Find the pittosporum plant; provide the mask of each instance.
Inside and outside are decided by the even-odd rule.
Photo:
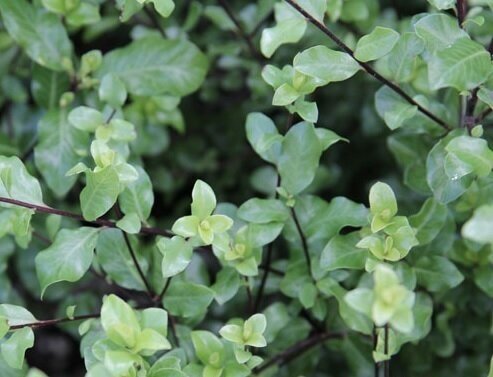
[[[0,377],[135,377],[360,376],[492,376],[493,244],[493,159],[491,121],[493,106],[493,2],[489,0],[259,0],[250,2],[238,0],[0,0]]]

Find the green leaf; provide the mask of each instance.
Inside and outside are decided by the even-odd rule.
[[[4,338],[4,337],[7,333],[10,327],[9,326],[8,321],[6,318],[0,317],[0,340]]]
[[[35,64],[32,70],[32,74],[31,91],[37,104],[47,109],[53,109],[59,106],[59,102],[62,95],[64,93],[69,89],[70,82],[69,77],[66,73],[54,71],[43,67],[41,65]]]
[[[264,224],[274,222],[285,222],[290,216],[288,208],[280,200],[274,199],[264,199],[252,198],[240,206],[238,210],[238,217],[246,221],[258,224]]]
[[[173,0],[149,0],[153,3],[156,10],[162,17],[166,18],[170,16],[173,11],[175,7]]]
[[[117,296],[113,294],[103,297],[103,304],[101,310],[101,324],[109,339],[118,344],[130,348],[135,347],[137,342],[137,338],[141,331],[141,329],[135,313],[131,307],[127,303]]]
[[[464,135],[453,138],[446,146],[445,150],[453,154],[461,161],[465,164],[471,167],[471,168],[478,176],[483,177],[487,176],[491,171],[493,167],[493,151],[489,148],[486,140]]]
[[[97,261],[109,277],[117,284],[125,288],[145,291],[145,286],[135,266],[121,231],[117,229],[103,229],[98,237],[96,248],[96,255]],[[139,265],[145,274],[148,269],[148,261],[140,252],[136,252],[136,257]],[[134,245],[134,249],[137,251],[140,249]],[[132,244],[132,238],[130,240]]]
[[[425,43],[427,49],[431,52],[437,52],[449,47],[460,39],[468,36],[464,30],[460,28],[456,19],[443,13],[437,13],[433,14],[429,14],[422,18],[414,25],[416,33]]]
[[[219,368],[222,366],[225,355],[224,354],[224,347],[220,340],[213,334],[208,331],[198,330],[200,331],[194,331],[191,333],[191,337],[196,354],[199,360],[205,365],[210,365]]]
[[[381,182],[377,182],[371,187],[369,195],[370,210],[373,217],[371,225],[372,231],[376,232],[384,228],[389,225],[392,219],[397,213],[397,202],[393,190],[388,184]]]
[[[74,282],[80,280],[90,267],[94,256],[94,250],[98,239],[99,229],[93,228],[83,227],[75,230],[62,230],[58,233],[56,238],[52,245],[38,254],[35,259],[38,278],[41,286],[41,298],[49,285],[62,281]]]
[[[318,137],[313,126],[305,122],[301,122],[292,127],[285,136],[282,145],[281,155],[278,162],[278,170],[281,177],[281,185],[292,195],[298,194],[312,182],[315,176],[322,150]]]
[[[464,279],[464,277],[454,264],[444,257],[438,256],[426,256],[419,259],[414,266],[419,284],[423,286],[431,292],[439,292],[454,288],[460,284]]]
[[[37,179],[30,175],[23,163],[18,157],[8,157],[0,156],[0,196],[18,200],[30,203],[43,205],[41,188]],[[2,207],[11,207],[9,205],[2,203]]]
[[[145,222],[149,218],[154,202],[154,195],[151,181],[148,175],[140,166],[135,166],[138,173],[138,179],[128,184],[119,196],[118,201],[123,213],[127,214],[132,213],[136,213],[139,217],[141,221]]]
[[[445,138],[436,144],[429,153],[426,162],[426,175],[428,184],[438,202],[445,204],[453,201],[462,195],[467,189],[471,183],[472,178],[470,176],[458,177],[450,177],[445,170],[445,159],[447,154],[445,148],[450,138]]]
[[[192,216],[196,216],[201,220],[212,214],[217,204],[216,199],[214,192],[210,186],[202,180],[197,180],[193,188],[192,195],[192,199],[191,210]]]
[[[324,270],[331,271],[341,269],[363,269],[368,255],[367,251],[354,247],[359,239],[359,237],[354,233],[346,235],[336,235],[329,241],[323,250],[320,257],[320,267]]]
[[[75,27],[79,27],[85,25],[93,24],[101,20],[101,17],[99,12],[99,8],[97,5],[88,3],[88,2],[81,1],[78,6],[67,14],[66,18],[67,24]]]
[[[14,1],[6,0],[0,0],[0,12],[2,13],[4,24],[9,33],[16,42],[26,51],[27,55],[37,63],[41,65],[56,71],[66,70],[71,63],[72,46],[61,21],[57,15],[37,9],[26,0],[18,0]]]
[[[286,106],[291,104],[299,98],[301,94],[290,84],[284,83],[280,87],[276,89],[273,97],[272,104],[275,106]]]
[[[377,26],[371,33],[360,38],[355,49],[355,57],[359,60],[365,62],[376,60],[388,54],[394,47],[399,39],[399,33],[398,33],[392,29],[383,27]]]
[[[238,291],[241,283],[240,278],[238,274],[234,268],[227,267],[223,267],[216,276],[216,280],[213,286],[210,287],[215,293],[214,299],[221,305],[223,305],[234,297]]]
[[[16,326],[28,324],[32,323],[37,322],[37,319],[26,309],[20,306],[8,304],[0,304],[0,315],[8,320],[8,324],[11,328],[11,326]]]
[[[420,245],[426,245],[433,241],[437,236],[443,227],[448,214],[448,210],[446,206],[438,202],[433,198],[428,198],[425,202],[418,213],[409,218],[409,222],[416,231],[416,237],[418,240]]]
[[[8,340],[4,341],[0,346],[0,350],[3,357],[9,366],[15,369],[21,369],[24,363],[24,355],[27,349],[31,348],[34,344],[34,333],[32,329],[28,327],[23,328],[15,331]]]
[[[329,147],[338,142],[341,141],[349,142],[350,141],[338,135],[334,132],[331,130],[323,128],[315,128],[315,130],[323,151],[327,150]]]
[[[121,229],[127,233],[132,234],[136,234],[140,232],[141,228],[141,222],[139,216],[135,213],[129,213],[116,222],[116,226]]]
[[[417,106],[410,104],[392,90],[386,86],[382,86],[375,94],[375,104],[377,112],[391,130],[394,130],[403,126],[404,122],[412,118],[416,115],[418,110]]]
[[[80,130],[90,132],[94,132],[99,126],[105,124],[104,119],[102,113],[96,110],[86,106],[79,106],[71,111],[68,116],[68,121],[76,128]]]
[[[103,101],[107,103],[114,108],[118,108],[122,106],[125,102],[127,97],[127,92],[125,86],[122,81],[118,76],[109,73],[102,78],[99,90],[99,98]]]
[[[453,8],[455,6],[456,2],[455,0],[428,0],[428,2],[440,10],[444,10]]]
[[[87,134],[73,127],[68,123],[66,111],[60,110],[53,110],[46,113],[41,120],[38,127],[38,139],[39,141],[34,150],[34,160],[48,187],[59,197],[65,196],[75,183],[77,179],[76,175],[70,176],[66,176],[67,172],[80,161],[80,152],[86,149],[89,140]]]
[[[117,171],[111,165],[95,173],[91,172],[86,173],[87,180],[86,185],[82,191],[81,190],[80,198],[82,213],[85,219],[89,221],[95,220],[106,213],[114,205],[121,190]]]
[[[186,282],[173,281],[170,286],[170,287],[163,302],[164,307],[172,314],[180,317],[189,318],[199,316],[204,314],[214,298],[214,291],[202,285]]]
[[[261,113],[250,113],[247,118],[246,123],[246,133],[248,141],[258,155],[268,162],[276,163],[279,157],[281,147],[282,137],[279,133],[273,121],[265,115]]]
[[[349,55],[346,53],[332,50],[324,46],[315,46],[297,54],[294,59],[293,66],[296,70],[306,75],[319,80],[325,84],[332,82],[343,81],[348,79],[354,75],[360,68],[359,64]]]
[[[163,277],[168,278],[173,276],[185,270],[191,261],[193,253],[193,246],[183,238],[178,236],[171,238],[160,238],[157,243],[157,247],[163,255],[162,266],[162,273]]]
[[[401,36],[393,49],[385,58],[387,61],[389,73],[396,82],[408,82],[414,78],[416,73],[416,69],[418,65],[419,55],[424,51],[424,43],[415,33],[405,32]]]
[[[481,243],[488,243],[493,244],[493,235],[490,230],[493,225],[493,205],[483,205],[476,209],[475,210],[472,218],[467,221],[464,225],[462,229],[462,236],[473,241]]]
[[[274,12],[276,23],[274,27],[264,29],[261,36],[260,44],[261,52],[265,57],[270,58],[281,45],[288,43],[296,43],[301,39],[305,32],[307,24],[306,20],[294,9],[289,5],[282,2],[274,4]]]
[[[112,73],[121,79],[125,85],[129,93],[141,96],[152,96],[164,94],[170,94],[174,96],[184,96],[197,90],[201,85],[205,77],[208,67],[207,57],[194,45],[185,39],[167,40],[156,37],[148,37],[136,41],[125,47],[114,50],[104,56],[103,63],[97,74],[98,78],[102,78],[107,74]]]
[[[474,89],[487,80],[493,71],[490,54],[482,45],[467,38],[462,38],[455,41],[451,46],[439,51],[431,57],[428,68],[428,77],[430,84],[430,88],[435,90],[447,87],[455,87],[459,92]]]

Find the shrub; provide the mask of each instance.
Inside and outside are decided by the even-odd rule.
[[[8,377],[76,376],[99,377],[383,376],[487,376],[493,344],[488,333],[492,327],[493,161],[488,117],[493,109],[493,3],[489,0],[431,0],[426,1],[328,0],[191,1],[155,0],[0,0],[1,141],[0,145],[0,375]]]

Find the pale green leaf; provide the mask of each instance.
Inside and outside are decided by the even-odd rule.
[[[193,247],[184,238],[177,236],[170,239],[168,238],[160,238],[157,243],[157,247],[163,255],[162,266],[162,273],[163,277],[168,278],[184,271],[191,261],[193,252]]]
[[[376,60],[388,54],[394,47],[399,39],[399,33],[392,29],[383,27],[377,26],[371,33],[360,38],[356,46],[355,53],[355,57],[359,60],[365,62]]]
[[[324,46],[315,46],[297,54],[294,59],[293,66],[296,70],[306,75],[319,80],[325,84],[332,82],[347,80],[355,74],[360,69],[359,65],[348,53],[332,50]]]

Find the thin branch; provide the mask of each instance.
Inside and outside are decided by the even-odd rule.
[[[373,347],[374,352],[377,348],[378,340],[378,336],[376,327],[374,324],[372,333]],[[379,375],[379,368],[380,364],[378,362],[374,362],[374,377],[378,377]]]
[[[254,300],[248,277],[246,276],[244,276],[245,286],[247,294],[248,302],[248,308],[247,312],[251,314],[253,314],[255,309],[254,306]]]
[[[155,301],[157,302],[161,301],[165,295],[170,285],[171,281],[171,277],[167,279],[165,284],[162,290],[158,296],[157,295],[158,299]]]
[[[42,242],[47,245],[49,245],[51,244],[51,240],[46,237],[40,233],[35,230],[32,230],[32,235],[36,238],[40,240]]]
[[[326,332],[313,335],[310,337],[300,342],[299,342],[283,351],[273,357],[254,369],[253,373],[258,374],[276,364],[281,365],[286,364],[300,356],[312,348],[328,340],[333,339],[340,339],[346,336],[345,332]]]
[[[146,14],[155,28],[158,30],[161,35],[165,38],[167,37],[165,31],[159,21],[154,12],[146,6],[145,5],[143,9]]]
[[[478,115],[476,119],[476,123],[481,123],[486,117],[492,113],[493,109],[490,107],[486,109],[483,112]]]
[[[299,220],[295,211],[294,208],[291,208],[291,214],[295,224],[298,233],[302,243],[302,247],[308,268],[310,276],[312,276],[311,273],[311,258],[309,252],[307,241],[300,224]]]
[[[40,213],[53,214],[61,216],[75,219],[87,224],[90,224],[94,226],[115,228],[117,227],[115,222],[110,220],[100,218],[93,221],[84,220],[83,216],[75,213],[46,206],[39,205],[26,202],[14,199],[4,197],[0,197],[0,202],[6,203],[26,208],[32,209]],[[174,235],[171,231],[163,229],[152,227],[142,227],[140,233],[141,234],[155,235],[168,236],[168,237]]]
[[[383,84],[391,89],[412,105],[417,107],[418,111],[419,111],[445,129],[449,131],[452,129],[444,120],[438,117],[422,106],[417,102],[400,87],[384,77],[380,74],[369,64],[361,61],[356,58],[353,50],[340,39],[321,22],[316,19],[311,15],[294,0],[284,0],[289,4],[307,19],[312,24],[325,34],[362,67],[365,71]]]
[[[384,328],[384,352],[387,357],[389,357],[388,352],[389,354],[389,327],[387,323]],[[390,359],[386,359],[384,365],[384,376],[386,377],[390,377]]]
[[[264,58],[260,53],[255,46],[252,37],[244,29],[227,0],[217,0],[218,2],[225,11],[235,26],[238,34],[245,42],[249,50],[252,57],[254,57],[262,66],[264,63]]]
[[[136,268],[138,273],[146,288],[146,290],[149,296],[153,301],[155,297],[155,295],[153,289],[148,281],[145,276],[139,262],[138,262],[135,251],[134,250],[127,233],[126,232],[122,230],[122,232],[126,244],[133,262]]]
[[[458,0],[456,1],[457,15],[457,19],[459,26],[459,27],[463,28],[463,24],[467,14],[467,8],[468,8],[467,4],[467,0]]]
[[[57,325],[63,323],[88,319],[95,318],[99,318],[101,313],[94,313],[92,314],[88,314],[79,316],[75,316],[71,318],[68,317],[56,319],[45,320],[29,323],[19,325],[11,326],[9,330],[16,330],[21,329],[27,327],[34,329],[42,328]]]

